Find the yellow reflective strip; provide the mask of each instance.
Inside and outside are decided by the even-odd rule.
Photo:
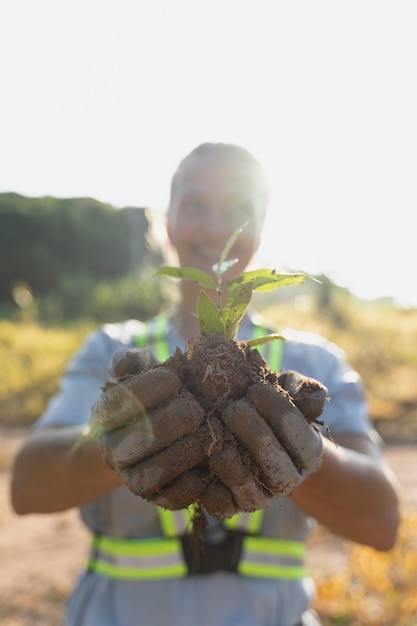
[[[195,504],[191,504],[185,509],[184,510],[184,516],[186,523],[186,530],[190,532],[191,532],[192,528],[192,521],[194,517],[196,514],[197,505]]]
[[[240,524],[242,520],[242,514],[238,513],[229,518],[225,519],[223,523],[226,528],[230,529],[234,529],[240,527]]]
[[[142,347],[146,346],[148,334],[148,327],[146,326],[140,334],[136,336],[134,340],[136,347]]]
[[[256,339],[265,335],[266,334],[268,334],[266,328],[262,326],[254,326],[252,336],[252,338]],[[262,345],[255,346],[255,347],[264,358],[265,354],[266,344],[262,344]]]
[[[188,569],[182,558],[181,542],[177,539],[151,538],[143,539],[121,539],[105,536],[93,536],[92,545],[98,552],[98,558],[91,557],[88,561],[88,568],[96,573],[113,578],[132,579],[151,579],[179,577],[187,575]],[[129,559],[138,559],[138,565],[124,565],[116,560]],[[158,559],[172,561],[157,564]],[[113,564],[105,559],[114,560]],[[154,561],[154,565],[149,563]]]
[[[286,566],[269,564],[255,563],[248,563],[244,561],[241,561],[237,570],[240,575],[258,578],[276,578],[294,580],[304,578],[307,574],[307,570],[305,566]]]
[[[156,325],[155,338],[155,354],[157,359],[161,362],[166,361],[170,356],[170,352],[168,344],[166,339],[167,325],[167,316],[164,314],[158,316],[155,321]]]
[[[166,338],[167,324],[168,318],[166,314],[162,314],[153,319],[153,323],[155,324],[155,332],[153,341],[156,358],[161,362],[165,361],[170,355],[169,347]],[[149,332],[152,321],[144,322],[144,329],[135,338],[135,345],[138,347],[144,347],[147,345],[147,341],[149,337]]]
[[[255,347],[265,359],[266,358],[268,365],[271,370],[278,371],[281,367],[282,362],[283,344],[283,340],[274,340]],[[255,326],[253,330],[253,338],[258,338],[263,336],[269,334],[269,330],[262,326]]]
[[[139,568],[131,567],[122,567],[101,561],[89,562],[91,569],[97,574],[116,579],[144,580],[153,579],[176,578],[188,575],[188,569],[184,563],[179,563],[168,566]]]
[[[92,542],[93,548],[97,548],[98,558],[90,557],[88,564],[90,570],[104,576],[113,578],[137,580],[146,580],[181,577],[188,575],[188,569],[182,558],[181,541],[177,539],[156,538],[140,539],[121,539],[104,536],[94,536]],[[307,576],[307,569],[302,562],[306,549],[304,542],[283,540],[271,538],[246,536],[243,541],[243,557],[240,562],[237,570],[240,575],[258,578],[278,578],[294,580]],[[294,559],[294,564],[284,561]],[[130,565],[137,558],[137,564]]]
[[[161,507],[157,507],[159,519],[164,537],[176,537],[186,532],[190,527],[191,522],[195,507],[191,505],[186,509],[175,511],[168,510]]]
[[[267,358],[269,368],[274,371],[278,371],[281,369],[283,348],[283,341],[278,339],[272,341],[268,343],[269,350],[268,355],[268,360]]]
[[[243,555],[238,567],[238,573],[242,575],[259,578],[278,578],[294,580],[302,578],[307,575],[307,570],[305,566],[302,562],[306,552],[306,547],[303,542],[277,539],[265,537],[256,537],[246,536],[243,541]],[[283,560],[288,559],[294,559],[294,564],[286,563],[272,562],[274,558]]]
[[[251,513],[245,512],[237,514],[229,518],[224,521],[224,526],[229,529],[241,529],[253,534],[254,534],[260,531],[264,511],[260,509],[256,511]]]
[[[163,533],[164,537],[173,537],[178,535],[178,531],[176,521],[174,516],[173,511],[165,509],[158,507],[158,511],[159,519]]]
[[[252,533],[258,533],[260,530],[262,522],[264,511],[265,510],[260,509],[250,514],[249,518],[249,522],[247,526],[247,532]]]
[[[256,537],[248,536],[244,538],[244,549],[256,553],[273,554],[279,556],[289,556],[289,557],[302,559],[306,553],[306,547],[303,542],[256,536]]]
[[[175,539],[156,538],[136,539],[120,539],[107,536],[95,536],[92,542],[94,547],[113,556],[130,556],[167,555],[176,553],[180,545],[179,540]]]

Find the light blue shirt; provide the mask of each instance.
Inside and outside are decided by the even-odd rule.
[[[311,603],[315,591],[311,578],[293,581],[251,579],[224,572],[173,580],[141,581],[123,581],[106,578],[90,572],[82,572],[68,603],[65,626],[235,626],[294,626]],[[281,331],[288,341],[283,344],[282,369],[291,369],[317,379],[327,387],[330,397],[321,416],[333,435],[344,433],[370,435],[374,432],[369,419],[362,383],[358,375],[347,362],[343,350],[334,344],[314,334],[285,329]],[[112,354],[121,347],[132,347],[143,328],[142,323],[132,320],[122,323],[104,325],[90,335],[69,364],[59,390],[34,428],[55,424],[72,425],[88,424],[92,405],[101,393],[103,385],[110,379],[109,368]],[[126,487],[121,487],[81,507],[82,520],[91,531],[122,538],[161,536],[161,531],[157,511],[154,505],[134,495]],[[264,512],[261,534],[284,539],[305,540],[315,523],[287,499],[276,499]],[[170,325],[167,338],[171,353],[178,347],[184,350],[185,344]],[[238,340],[252,337],[253,323],[247,318],[240,328]],[[152,325],[151,321],[148,346],[152,349]]]

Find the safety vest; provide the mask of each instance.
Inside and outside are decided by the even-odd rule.
[[[145,323],[142,332],[134,338],[136,347],[149,347],[154,353],[157,359],[162,362],[171,356],[167,338],[169,328],[168,321],[168,316],[165,314],[161,314]],[[283,341],[276,340],[257,346],[257,349],[260,353],[267,361],[271,369],[277,371],[280,369],[282,361],[282,353]],[[256,325],[253,329],[253,334],[252,338],[258,338],[263,336],[269,332],[264,326]]]
[[[181,534],[190,533],[194,509],[192,506],[180,511],[173,511],[157,507],[163,537],[134,539],[122,539],[100,535],[94,535],[88,569],[98,574],[112,578],[130,580],[155,580],[188,576],[189,570],[183,556]],[[306,569],[304,564],[305,542],[260,536],[263,514],[263,509],[251,513],[243,512],[223,521],[223,525],[227,530],[243,532],[241,554],[236,571],[240,575],[258,578],[296,580],[306,576]],[[149,346],[159,361],[164,361],[171,355],[167,341],[168,325],[168,317],[161,314],[146,324],[143,332],[134,340],[137,347]],[[282,358],[282,341],[273,341],[258,347],[259,352],[267,359],[270,369],[280,370]],[[253,338],[267,334],[267,330],[261,326],[254,326]]]

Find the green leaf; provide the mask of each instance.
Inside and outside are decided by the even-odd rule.
[[[272,280],[268,281],[260,280],[255,279],[254,291],[271,291],[279,287],[303,283],[305,279],[309,275],[301,273],[296,274],[275,274]]]
[[[251,348],[260,345],[276,340],[287,341],[287,340],[284,336],[277,333],[272,333],[274,334],[265,335],[261,337],[251,339],[247,341],[247,343]]]
[[[209,296],[203,291],[201,290],[197,304],[197,311],[201,333],[206,337],[212,334],[219,332],[224,333],[224,326],[221,314],[219,310]]]
[[[228,291],[233,293],[241,284],[249,282],[253,280],[254,284],[253,291],[270,291],[282,286],[300,283],[302,283],[308,275],[304,273],[280,274],[276,273],[274,270],[266,269],[261,269],[242,273],[227,283],[226,288]]]
[[[234,298],[229,302],[229,306],[223,310],[223,314],[225,322],[225,333],[228,339],[234,339],[237,332],[238,326],[248,307],[252,296],[253,286],[253,280],[252,282],[241,285],[239,289],[234,292]]]
[[[205,336],[219,332],[224,333],[228,339],[234,339],[241,321],[249,305],[253,291],[271,291],[279,287],[303,282],[306,277],[317,280],[304,273],[278,274],[275,270],[267,269],[254,270],[242,273],[228,282],[225,289],[222,284],[221,276],[238,262],[238,259],[230,259],[226,258],[239,235],[249,222],[245,223],[236,229],[228,240],[220,256],[219,262],[212,266],[216,281],[203,271],[193,268],[182,268],[167,266],[160,268],[154,275],[167,275],[174,278],[191,280],[204,288],[218,292],[218,305],[201,289],[197,305],[197,312],[201,333]],[[251,340],[247,343],[252,347],[277,339],[286,340],[279,333]],[[225,303],[223,299],[225,290],[227,294]]]
[[[233,233],[228,240],[221,254],[218,264],[218,270],[217,275],[218,277],[224,272],[223,265],[225,261],[228,254],[236,240],[239,235],[249,222],[247,220],[242,226],[238,227]]]
[[[182,268],[167,266],[163,266],[157,270],[154,276],[165,275],[180,279],[187,279],[197,283],[201,286],[215,291],[217,287],[216,283],[209,275],[202,271],[194,268]]]

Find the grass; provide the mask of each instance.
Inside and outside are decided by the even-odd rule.
[[[0,426],[28,426],[42,413],[50,397],[57,389],[60,377],[68,360],[81,343],[90,327],[83,323],[64,328],[43,327],[33,323],[14,323],[7,321],[0,321],[0,361],[2,365],[2,375],[0,379]]]
[[[415,626],[417,622],[417,597],[415,593],[415,586],[417,579],[417,513],[410,513],[403,517],[398,541],[396,547],[388,553],[382,553],[361,545],[354,545],[350,548],[348,562],[344,567],[330,577],[322,579],[316,577],[317,595],[315,607],[322,619],[324,626]]]

